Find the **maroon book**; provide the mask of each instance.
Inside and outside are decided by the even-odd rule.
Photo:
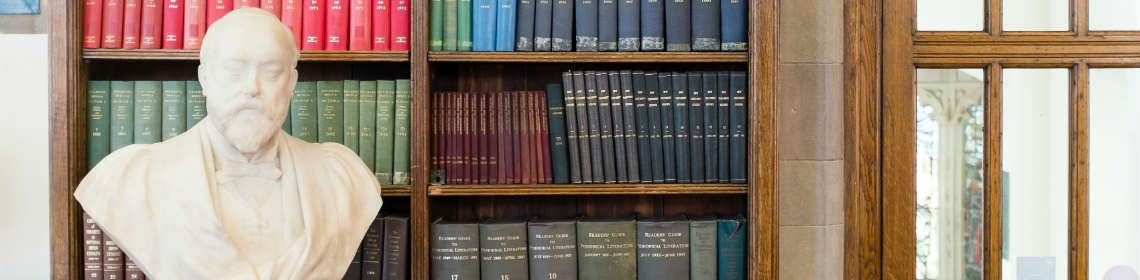
[[[492,145],[495,152],[495,160],[493,164],[495,172],[495,184],[505,184],[505,158],[504,153],[506,148],[502,146],[503,124],[502,126],[505,114],[503,111],[503,93],[495,94],[492,104],[495,117],[493,120],[494,134],[493,133],[494,144]]]
[[[130,280],[142,280],[146,278],[142,271],[134,262],[129,256],[124,255],[125,259],[125,279]]]
[[[431,99],[430,104],[430,112],[429,110],[430,118],[430,150],[429,154],[430,166],[430,170],[435,170],[440,169],[440,164],[438,159],[440,154],[439,151],[439,140],[438,142],[439,132],[438,128],[439,120],[439,113],[440,108],[439,103],[441,92],[432,92],[430,96]]]
[[[443,158],[447,184],[456,184],[456,175],[454,167],[455,163],[455,159],[453,156],[454,150],[453,146],[454,142],[451,136],[453,133],[454,119],[453,105],[454,107],[454,93],[450,92],[446,92],[443,96],[443,101],[444,105],[442,117],[443,131],[443,136],[442,138],[444,142],[443,148],[444,152]]]
[[[486,120],[488,129],[487,141],[488,153],[487,170],[488,168],[488,183],[493,184],[502,184],[498,175],[499,166],[498,145],[498,121],[499,109],[497,105],[498,97],[502,95],[501,93],[496,93],[489,96],[487,104],[488,108],[488,116]]]
[[[491,93],[481,92],[477,96],[478,102],[476,106],[477,110],[477,116],[475,120],[477,129],[477,166],[478,170],[477,172],[478,184],[487,184],[487,173],[488,161],[487,154],[487,116],[488,112],[487,103],[487,96]]]
[[[459,137],[461,125],[460,119],[459,108],[461,100],[459,92],[451,92],[447,95],[449,100],[448,125],[449,132],[447,136],[449,145],[448,151],[450,159],[450,173],[454,175],[449,175],[452,179],[454,184],[462,184],[462,173],[461,166],[463,160],[461,156],[462,151]]]
[[[83,213],[84,227],[84,280],[103,280],[103,232],[94,221],[87,213]]]
[[[522,162],[523,164],[522,142],[520,138],[522,134],[521,117],[522,107],[520,103],[520,99],[517,94],[508,94],[510,106],[510,113],[512,116],[510,123],[512,131],[510,138],[511,140],[513,161],[512,168],[514,173],[513,182],[511,183],[518,184],[522,183],[523,171]]]
[[[535,183],[548,183],[543,180],[545,174],[540,166],[544,156],[542,149],[541,141],[540,127],[541,119],[539,114],[541,106],[538,106],[538,94],[534,91],[528,92],[530,99],[530,104],[532,108],[531,116],[532,118],[531,126],[532,124],[531,136],[535,158],[534,163],[532,167],[535,173]]]
[[[542,91],[536,91],[534,93],[537,99],[536,104],[536,108],[538,108],[537,119],[539,120],[538,133],[539,134],[536,140],[540,145],[539,153],[542,160],[540,164],[540,169],[542,172],[541,183],[549,184],[552,183],[552,175],[551,160],[549,136],[549,128],[547,106],[546,94]]]
[[[523,109],[521,135],[522,148],[524,149],[523,158],[523,184],[535,184],[534,159],[535,156],[533,152],[534,146],[532,134],[533,110],[528,92],[518,92],[520,99],[520,103]]]
[[[470,92],[463,92],[461,95],[460,124],[461,124],[459,140],[461,147],[461,155],[462,159],[461,168],[462,184],[468,184],[473,183],[471,173],[473,164],[472,153],[472,142],[470,137],[472,129],[470,120],[471,118],[471,105],[472,96]]]
[[[499,131],[498,138],[500,166],[499,171],[499,176],[502,177],[502,184],[507,184],[512,183],[510,178],[513,175],[511,165],[513,161],[510,155],[510,150],[516,148],[510,146],[509,136],[511,131],[509,124],[510,120],[509,101],[506,94],[501,94],[498,99],[500,115],[499,122]]]
[[[103,259],[103,279],[108,280],[120,280],[124,279],[125,272],[124,269],[124,254],[110,237],[110,236],[104,234],[103,237],[104,246]]]

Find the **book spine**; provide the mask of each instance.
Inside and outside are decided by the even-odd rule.
[[[689,0],[665,0],[665,14],[666,48],[667,51],[691,51],[691,22],[690,15],[691,9]],[[696,0],[700,2],[705,0]]]
[[[375,1],[372,7],[372,14],[371,18],[372,22],[372,32],[371,36],[372,40],[372,50],[377,51],[387,51],[391,49],[390,41],[391,23],[391,17],[390,6],[391,0],[375,0]]]
[[[714,183],[718,182],[717,161],[718,152],[717,151],[718,128],[717,113],[717,99],[716,95],[717,89],[717,81],[716,72],[704,72],[702,75],[702,88],[704,92],[702,97],[703,101],[703,113],[704,135],[703,139],[704,145],[703,149],[705,168],[704,177],[706,183]]]
[[[443,50],[444,38],[444,15],[445,17],[444,8],[444,0],[429,0],[429,50],[434,51]]]
[[[689,93],[689,124],[691,163],[690,178],[693,183],[701,183],[705,182],[704,127],[703,119],[704,120],[702,80],[702,72],[691,72],[687,73]]]
[[[393,167],[392,179],[394,184],[401,185],[405,185],[410,184],[410,158],[409,154],[410,148],[410,107],[411,103],[410,88],[410,80],[403,79],[395,81],[395,93],[396,97],[395,101],[394,122]]]
[[[692,50],[697,51],[719,51],[721,46],[720,39],[720,0],[698,0],[692,4]]]
[[[183,2],[185,14],[184,16],[183,49],[200,49],[202,43],[202,39],[206,31],[206,22],[207,0],[187,0]]]
[[[324,50],[335,50],[342,51],[347,49],[350,14],[348,0],[326,0],[325,19],[325,37]]]
[[[497,0],[497,5],[495,35],[495,51],[513,51],[515,46],[516,15],[517,9],[515,0]]]
[[[473,36],[472,32],[473,28],[473,5],[472,0],[458,0],[457,9],[457,22],[458,20],[457,29],[457,51],[469,51],[473,50]]]
[[[717,224],[716,220],[692,220],[689,222],[690,252],[690,280],[717,280]]]
[[[684,220],[678,221],[637,221],[637,279],[687,280],[690,273],[690,237],[689,222]]]
[[[717,98],[717,149],[718,153],[717,170],[718,183],[730,183],[730,170],[729,166],[730,160],[730,139],[731,133],[729,116],[730,118],[731,82],[730,72],[723,71],[718,73],[717,79],[718,79],[717,85],[719,92]]]
[[[569,71],[562,73],[562,87],[563,91],[560,97],[563,97],[563,104],[565,111],[565,125],[568,168],[568,177],[569,183],[577,184],[582,183],[582,178],[579,163],[579,148],[578,144],[579,138],[579,133],[577,130],[574,90],[573,73]],[[557,125],[554,119],[551,120],[552,128],[552,132],[557,131],[553,125]]]
[[[162,109],[161,113],[163,117],[161,124],[162,136],[163,141],[170,139],[182,133],[187,129],[186,123],[186,81],[163,81],[161,85],[162,93]]]
[[[362,256],[361,261],[361,269],[359,273],[362,279],[378,279],[383,272],[381,263],[383,258],[384,248],[384,243],[383,238],[386,232],[385,221],[381,216],[376,216],[368,228],[361,245]]]
[[[540,280],[577,279],[577,246],[576,225],[575,221],[530,221],[527,226],[530,279]]]
[[[410,46],[410,0],[392,0],[393,4],[391,14],[391,27],[390,36],[392,37],[391,50],[396,51],[408,51]]]
[[[553,10],[553,0],[537,0],[537,4],[535,5],[534,24],[533,51],[551,51],[551,46]]]
[[[678,183],[691,183],[691,162],[689,148],[690,144],[689,131],[689,127],[687,83],[688,78],[685,73],[677,72],[673,72],[672,75],[673,110],[674,110],[673,120],[675,149],[676,175]]]
[[[469,93],[465,92],[454,92],[454,101],[455,105],[453,110],[454,116],[453,120],[454,132],[452,136],[454,145],[456,162],[456,180],[458,184],[465,184],[470,183],[467,179],[469,160],[468,151],[471,143],[467,137],[469,126],[467,112],[469,108],[468,101]]]
[[[575,2],[572,0],[553,0],[552,15],[551,40],[551,51],[573,51],[573,32],[575,16],[574,10],[575,8]]]
[[[503,223],[481,223],[479,227],[480,243],[480,269],[481,279],[525,279],[529,276],[527,258],[527,227],[525,222],[505,222]]]
[[[103,234],[104,251],[103,254],[103,278],[108,280],[117,279],[122,279],[125,275],[125,262],[124,258],[125,256],[121,250],[108,234]]]
[[[441,105],[437,111],[439,115],[435,122],[439,124],[440,133],[439,140],[441,145],[440,149],[442,152],[439,159],[441,163],[445,179],[444,184],[456,184],[455,177],[456,175],[454,167],[454,155],[453,141],[451,138],[454,114],[452,113],[453,107],[453,94],[450,92],[440,92],[438,97]]]
[[[581,71],[573,71],[574,93],[574,107],[576,119],[578,138],[578,153],[581,179],[583,183],[592,183],[596,182],[601,183],[601,181],[595,181],[593,169],[591,165],[591,153],[590,132],[588,124],[588,116],[585,80],[587,79],[585,73]],[[594,78],[591,75],[590,79]]]
[[[514,164],[511,166],[514,176],[512,183],[523,183],[524,174],[526,174],[526,170],[523,165],[527,163],[529,159],[527,156],[528,149],[523,148],[526,143],[524,140],[526,126],[522,120],[525,116],[525,107],[518,95],[510,94],[508,96],[512,104],[510,111],[513,120],[517,120],[511,123],[512,131],[510,138],[513,146],[518,147],[512,155]]]
[[[624,143],[626,155],[625,157],[626,161],[625,165],[629,178],[628,183],[638,183],[641,179],[640,174],[638,148],[638,136],[635,115],[636,115],[633,83],[630,71],[619,71],[619,82],[621,93],[621,100],[623,119]]]
[[[730,87],[732,91],[730,104],[731,109],[730,114],[730,127],[731,131],[730,142],[730,147],[731,161],[729,165],[731,170],[730,179],[730,183],[741,184],[747,183],[747,132],[747,122],[748,118],[747,103],[747,78],[744,72],[734,71],[730,73],[731,79],[731,83]]]
[[[384,246],[382,271],[383,270],[382,280],[402,280],[407,279],[408,255],[409,238],[408,231],[408,217],[388,216],[384,218],[384,234],[383,238]]]
[[[145,275],[141,269],[131,258],[125,256],[125,268],[124,270],[125,274],[124,279],[136,280],[140,280],[145,279]]]
[[[570,173],[569,154],[567,148],[567,129],[565,103],[563,95],[564,91],[561,84],[547,84],[546,96],[547,104],[549,141],[551,158],[552,184],[567,184],[571,182],[570,177]]]
[[[252,7],[256,8],[259,7],[259,0],[235,0],[235,9],[246,7]]]
[[[441,50],[448,51],[458,51],[458,0],[442,0],[442,13],[441,17],[442,26],[440,27],[442,30],[442,35]],[[434,19],[434,12],[433,14],[433,21]],[[433,32],[435,28],[433,25]]]
[[[140,43],[139,36],[141,21],[141,0],[123,0],[124,8],[122,47],[125,49],[138,49]]]
[[[291,120],[287,114],[284,119],[281,129],[285,132],[290,135],[292,135],[292,127]]]
[[[394,134],[393,132],[396,95],[395,94],[395,81],[391,80],[378,80],[377,99],[377,141],[376,166],[376,175],[378,180],[381,185],[388,185],[392,184],[393,161],[394,145]]]
[[[301,49],[303,46],[303,33],[302,16],[304,9],[304,0],[283,0],[282,7],[281,21],[290,31],[293,37],[294,44],[297,49]]]
[[[720,50],[725,51],[746,51],[748,47],[746,38],[747,32],[745,25],[747,21],[747,6],[744,0],[720,0],[720,19],[721,41]]]
[[[663,51],[665,43],[664,18],[664,9],[662,0],[641,0],[640,7],[640,15],[641,51]]]
[[[635,105],[635,118],[637,138],[637,157],[639,169],[638,170],[640,182],[645,183],[652,183],[652,159],[650,155],[650,136],[648,102],[648,93],[645,89],[645,74],[640,71],[632,71],[631,77],[633,88],[635,95],[634,101]]]
[[[344,122],[343,83],[340,81],[318,81],[317,85],[318,131],[319,129],[318,142],[332,142],[344,144]]]
[[[350,263],[348,269],[345,274],[342,278],[342,280],[358,280],[363,279],[361,275],[363,271],[362,265],[363,259],[363,254],[364,240],[358,246],[356,253]],[[367,234],[364,238],[367,239]]]
[[[611,71],[608,73],[609,91],[609,99],[610,103],[609,108],[612,125],[611,125],[613,145],[614,163],[617,182],[624,183],[630,183],[630,177],[628,171],[625,146],[626,138],[622,109],[622,92],[620,84],[620,74],[616,71]]]
[[[615,0],[594,0],[598,2],[598,38],[597,47],[598,51],[617,51],[618,32],[617,28],[618,18],[618,8]]]
[[[360,91],[360,82],[357,80],[345,80],[343,86],[343,108],[344,144],[359,156],[360,153],[359,146],[359,129],[360,125],[359,121]]]
[[[282,6],[281,0],[260,0],[260,8],[271,13],[279,19],[281,18]]]
[[[164,0],[163,13],[162,20],[163,24],[162,35],[163,33],[162,49],[181,49],[183,46],[183,32],[184,8],[183,3],[176,0]]]
[[[372,27],[371,10],[371,0],[350,0],[349,31],[349,50],[358,51],[371,50]]]
[[[122,43],[124,12],[124,0],[104,0],[102,12],[102,40],[101,47],[116,49],[121,47]]]
[[[162,47],[163,33],[163,21],[162,17],[164,12],[162,0],[143,0],[142,3],[139,38],[139,49],[158,49]]]
[[[604,181],[606,183],[614,183],[618,182],[618,177],[616,173],[614,136],[611,103],[611,97],[609,87],[609,73],[602,71],[595,72],[597,98],[593,104],[597,104],[597,119],[600,137],[602,159],[601,163]]]
[[[110,153],[111,125],[111,118],[108,114],[111,105],[110,84],[108,81],[88,81],[87,86],[87,121],[88,169],[93,169],[100,160]]]
[[[430,243],[431,253],[431,260],[430,267],[432,280],[475,279],[480,278],[479,228],[477,224],[437,223],[431,224],[431,239]]]
[[[641,39],[640,32],[640,0],[619,0],[618,7],[617,27],[618,29],[618,51],[628,52],[629,51],[635,52],[640,50],[640,43]]]
[[[138,144],[146,144],[161,142],[161,125],[162,121],[160,117],[162,108],[161,105],[161,82],[157,81],[136,81],[134,91],[134,130],[133,143]]]
[[[493,51],[495,47],[494,41],[495,37],[496,17],[496,0],[473,0],[473,9],[472,38],[474,51]]]
[[[187,81],[187,123],[186,128],[191,128],[206,117],[207,111],[205,101],[205,96],[203,95],[201,86],[198,81]]]
[[[377,82],[374,80],[360,81],[360,96],[359,119],[359,141],[360,157],[365,163],[368,168],[374,172],[375,168],[376,136]]]
[[[663,183],[665,179],[665,170],[664,147],[662,132],[662,126],[660,100],[661,96],[658,91],[661,84],[658,74],[654,72],[646,72],[645,79],[649,125],[650,165],[652,172],[652,183]]]
[[[491,104],[493,117],[490,118],[492,130],[491,136],[492,140],[491,147],[493,151],[491,163],[494,171],[495,184],[507,184],[506,173],[507,166],[505,162],[507,156],[506,151],[512,148],[505,145],[504,137],[506,128],[506,123],[509,119],[505,117],[505,109],[504,104],[505,94],[499,93],[492,96]]]
[[[551,146],[548,140],[550,137],[549,126],[549,122],[547,118],[548,112],[546,96],[542,91],[535,91],[534,94],[537,100],[535,106],[538,111],[537,114],[539,122],[537,124],[538,136],[536,140],[540,146],[539,153],[541,161],[540,165],[541,177],[540,183],[548,184],[552,182]]]
[[[521,92],[512,93],[520,107],[519,111],[521,117],[519,122],[520,130],[518,137],[522,151],[521,172],[521,184],[531,184],[535,183],[534,157],[536,157],[532,134],[533,111],[532,104],[528,102],[529,96]]]
[[[84,37],[83,48],[100,48],[102,44],[102,26],[103,0],[86,0],[83,2],[84,14]]]
[[[532,156],[531,167],[534,174],[534,183],[548,183],[543,181],[545,175],[542,167],[544,155],[549,150],[543,150],[542,142],[546,142],[546,139],[541,137],[541,132],[539,128],[541,120],[545,116],[540,113],[543,106],[537,100],[537,94],[534,92],[523,92],[529,109],[529,120],[527,124],[529,127],[528,141],[530,141]]]
[[[487,96],[490,93],[479,92],[474,95],[475,100],[474,107],[474,115],[472,119],[472,125],[475,129],[473,135],[474,141],[473,145],[475,149],[473,153],[475,157],[475,170],[473,178],[477,184],[487,184],[487,172],[486,168],[487,154],[487,122],[486,122],[488,110],[487,105]]]
[[[585,99],[587,112],[587,124],[590,149],[590,153],[593,182],[600,183],[606,182],[603,160],[603,148],[598,97],[597,74],[592,71],[586,71],[584,77],[585,81],[586,95]]]
[[[207,29],[211,25],[216,21],[229,12],[233,9],[233,0],[208,0],[208,4],[206,10],[206,25]],[[295,2],[299,1],[303,1],[301,0],[293,0]]]
[[[307,142],[314,143],[318,142],[319,137],[317,106],[317,95],[315,82],[297,82],[291,102],[290,111],[290,117],[292,120],[292,135]]]
[[[301,17],[302,23],[302,31],[303,41],[301,46],[301,50],[323,50],[325,39],[325,23],[326,9],[325,0],[309,0],[304,2],[304,10]]]
[[[83,271],[85,280],[103,280],[103,233],[94,220],[87,213],[83,213],[84,227],[84,267]]]
[[[574,11],[574,29],[575,35],[574,39],[576,51],[597,51],[598,33],[598,6],[595,0],[574,0],[575,4]]]
[[[676,182],[676,156],[675,151],[676,147],[675,134],[673,100],[672,75],[668,72],[661,72],[658,77],[659,81],[658,92],[661,115],[660,114],[661,126],[661,136],[664,171],[664,182],[668,183],[672,183]]]
[[[514,121],[510,115],[510,109],[509,105],[510,101],[506,94],[498,94],[496,101],[498,113],[497,126],[497,136],[498,146],[497,144],[498,159],[500,160],[498,178],[501,184],[509,184],[513,175],[511,165],[514,163],[511,151],[516,147],[510,146],[510,131],[511,125]]]
[[[742,218],[736,218],[732,219],[723,219],[717,221],[717,279],[724,280],[740,280],[744,279],[747,265],[745,260],[747,233],[746,221]]]
[[[536,19],[535,14],[536,13],[534,0],[518,0],[517,5],[517,16],[515,26],[516,28],[514,32],[515,38],[515,42],[514,51],[534,51],[534,40]]]
[[[578,279],[587,280],[596,280],[611,279],[630,280],[637,279],[637,253],[636,242],[637,227],[635,221],[631,220],[615,221],[593,221],[579,220],[577,228],[578,250]]]

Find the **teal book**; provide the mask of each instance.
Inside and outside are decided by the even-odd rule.
[[[434,51],[442,50],[444,39],[444,7],[443,0],[430,0],[429,5],[430,13],[429,18],[430,22],[429,27],[429,50]]]
[[[292,119],[292,135],[307,142],[314,143],[318,141],[318,129],[316,111],[317,104],[316,95],[316,82],[297,82],[291,102],[290,107],[290,119]]]
[[[290,103],[289,109],[286,113],[285,117],[282,124],[282,130],[287,133],[287,134],[292,135],[291,127],[292,129],[291,118],[289,112],[291,111],[291,107],[292,105]]]
[[[457,51],[472,51],[473,47],[472,36],[472,0],[458,0],[457,15],[458,22],[457,47]]]
[[[375,172],[380,184],[384,185],[388,185],[392,184],[393,166],[393,155],[394,135],[393,131],[396,94],[395,93],[395,81],[391,80],[379,80],[377,88],[377,106],[376,115],[377,138],[376,149]]]
[[[454,51],[458,50],[458,24],[459,26],[458,17],[458,0],[443,0],[443,38],[442,51]]]
[[[343,143],[359,156],[359,104],[360,96],[358,80],[345,80],[343,87],[343,98],[344,141]]]
[[[343,81],[317,81],[318,128],[319,132],[318,137],[318,142],[327,142],[344,143]]]
[[[731,219],[722,219],[717,221],[718,226],[717,233],[718,237],[717,242],[717,251],[718,275],[717,279],[724,280],[740,280],[745,279],[745,273],[747,265],[745,261],[745,249],[748,232],[745,219],[739,216]]]
[[[88,169],[93,169],[101,159],[110,153],[110,142],[111,118],[107,115],[111,101],[111,87],[109,81],[88,81],[87,86],[87,112],[88,148],[87,152],[88,160]]]
[[[376,116],[377,94],[377,83],[374,79],[369,81],[360,81],[359,131],[359,155],[369,169],[374,171],[375,165],[376,137]]]
[[[186,131],[186,85],[186,81],[162,81],[162,88],[162,140],[164,141],[180,134]]]
[[[191,128],[204,118],[207,114],[206,104],[200,83],[197,81],[187,81],[186,86],[187,95],[186,110],[187,115],[186,120],[187,121],[186,128]]]
[[[136,81],[134,95],[134,143],[139,144],[145,144],[156,143],[161,141],[161,82],[157,81]]]
[[[708,218],[695,218],[689,221],[690,253],[690,280],[717,280],[717,219],[710,217]]]
[[[405,79],[395,80],[395,104],[394,121],[393,168],[392,179],[394,184],[401,185],[410,184],[410,109],[411,102],[410,89],[410,80]]]

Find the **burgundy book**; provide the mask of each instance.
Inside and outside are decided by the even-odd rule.
[[[350,33],[348,40],[349,50],[359,51],[366,50],[371,50],[371,31],[372,27],[371,14],[371,0],[351,0],[349,18]]]
[[[83,212],[84,228],[84,280],[103,280],[103,232],[89,215]]]
[[[510,184],[513,173],[511,166],[513,160],[510,154],[510,150],[516,148],[510,146],[510,128],[509,123],[511,119],[509,108],[509,100],[507,94],[500,94],[498,98],[500,115],[499,122],[499,131],[498,138],[500,165],[499,171],[502,178],[502,184]]]
[[[181,49],[183,46],[183,27],[184,11],[182,3],[177,0],[164,0],[164,6],[162,19],[163,23],[162,32],[163,36],[162,49]]]
[[[527,93],[530,95],[532,110],[532,120],[531,124],[533,128],[531,137],[535,154],[535,158],[533,167],[536,173],[535,180],[536,183],[542,184],[549,183],[543,179],[546,177],[545,170],[541,167],[545,157],[542,143],[547,141],[542,141],[541,134],[541,125],[542,121],[541,108],[544,106],[539,106],[540,99],[537,91],[531,91]]]
[[[458,133],[458,92],[448,92],[446,95],[447,106],[445,114],[446,122],[446,130],[445,134],[447,146],[447,171],[449,184],[460,184],[460,172],[458,167],[460,162],[457,137]]]
[[[535,140],[541,145],[539,152],[543,160],[540,166],[543,172],[541,183],[553,183],[552,178],[551,153],[549,130],[546,94],[542,91],[536,91],[535,93],[538,99],[536,106],[539,110],[537,117],[540,120],[539,129],[540,136]]]
[[[389,0],[373,0],[372,13],[371,17],[372,23],[371,33],[372,41],[372,50],[377,51],[386,51],[390,50],[390,38],[389,40],[391,22],[390,15]]]
[[[521,104],[522,110],[520,133],[520,138],[523,160],[522,165],[523,171],[522,184],[535,184],[534,159],[534,146],[532,134],[533,110],[528,92],[516,92],[516,95],[519,96],[519,104]]]
[[[102,27],[102,48],[120,48],[122,43],[121,38],[123,30],[124,0],[104,0],[103,4]]]
[[[282,8],[282,0],[260,0],[260,8],[269,12],[275,15],[279,19],[281,18]]]
[[[451,166],[450,148],[451,142],[449,137],[450,129],[450,99],[451,97],[449,92],[443,92],[439,95],[442,106],[439,116],[436,120],[440,125],[440,136],[439,138],[441,142],[441,163],[445,176],[445,184],[453,184],[454,180],[453,176],[454,176]]]
[[[504,110],[503,102],[504,94],[496,94],[493,104],[495,116],[494,123],[495,131],[494,138],[494,147],[496,160],[495,165],[496,175],[495,173],[496,184],[506,184],[506,168],[505,159],[506,161],[505,150],[508,148],[503,146],[503,136],[505,133],[503,122],[507,119]]]
[[[141,12],[141,0],[124,0],[124,14],[123,25],[122,48],[127,49],[139,49],[140,40]]]
[[[391,50],[396,51],[408,51],[410,43],[410,0],[389,0],[392,1],[390,37],[392,37],[392,41],[390,45]]]
[[[282,5],[281,21],[289,28],[294,38],[295,47],[300,49],[302,45],[302,18],[303,4],[304,0],[283,0]]]
[[[207,28],[227,13],[231,11],[234,7],[233,0],[208,0],[206,23]]]
[[[340,51],[347,50],[348,38],[349,10],[349,0],[327,0],[325,20],[325,40],[324,50],[335,50]]]
[[[100,48],[102,39],[102,15],[103,5],[102,0],[84,0],[84,31],[83,48]]]
[[[513,163],[511,167],[514,175],[512,184],[519,184],[523,182],[523,167],[522,169],[523,157],[522,148],[523,142],[521,141],[522,129],[521,122],[522,124],[522,107],[520,103],[520,99],[517,94],[509,94],[508,97],[511,108],[509,110],[512,117],[510,121],[511,131],[510,139],[513,149],[511,149],[513,161]]]
[[[146,278],[142,271],[134,262],[129,256],[124,255],[125,259],[125,279],[130,280],[142,280]]]
[[[185,12],[184,23],[184,28],[183,49],[200,49],[202,41],[206,31],[206,22],[207,0],[187,0],[183,3]]]
[[[325,24],[325,0],[309,0],[304,2],[304,9],[302,17],[302,31],[303,41],[301,46],[301,50],[324,50]]]
[[[468,93],[467,112],[467,116],[465,122],[469,125],[465,137],[467,139],[466,144],[468,147],[466,154],[468,155],[468,164],[466,173],[469,184],[475,184],[479,183],[479,171],[480,163],[478,157],[479,153],[478,130],[478,111],[479,107],[478,98],[478,93]]]
[[[486,105],[488,113],[485,119],[487,130],[486,141],[487,153],[487,184],[501,184],[498,179],[498,149],[497,136],[498,132],[497,127],[497,122],[498,109],[496,105],[497,98],[501,93],[488,94]]]
[[[459,154],[461,161],[459,166],[461,179],[461,184],[469,184],[473,182],[470,179],[470,169],[472,161],[470,154],[471,150],[470,132],[471,128],[469,120],[470,118],[470,107],[471,96],[470,92],[460,92],[459,117],[458,121],[459,125],[459,132],[457,136],[457,142],[460,147]]]
[[[530,161],[533,174],[533,183],[544,183],[541,181],[542,173],[539,163],[541,162],[541,154],[539,150],[541,146],[539,142],[534,140],[538,135],[537,130],[539,121],[536,115],[538,111],[536,105],[535,107],[536,97],[531,90],[524,93],[527,95],[527,105],[530,109],[529,116],[530,118],[527,124],[530,127],[527,139],[531,142],[532,160]]]
[[[252,7],[256,8],[260,7],[260,5],[259,0],[234,0],[235,4],[234,10],[235,9],[236,9],[244,7]]]
[[[124,265],[124,256],[125,256],[115,243],[109,236],[104,234],[103,237],[104,246],[103,259],[103,275],[105,280],[122,280],[125,274]]]
[[[144,49],[161,49],[163,37],[162,31],[163,19],[162,19],[164,11],[163,6],[163,0],[142,0],[140,36],[140,44],[139,48]]]
[[[473,124],[476,129],[475,140],[476,171],[475,176],[478,184],[487,184],[487,153],[486,137],[487,133],[485,120],[487,115],[486,96],[490,93],[484,92],[478,92],[476,95],[476,102],[474,107],[475,111],[474,123]]]

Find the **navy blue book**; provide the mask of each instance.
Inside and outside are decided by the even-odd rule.
[[[618,51],[640,51],[640,0],[619,0],[618,7],[618,16],[617,20],[618,36]]]
[[[687,82],[688,77],[685,73],[677,72],[673,72],[672,77],[672,86],[674,114],[674,122],[676,161],[677,183],[691,183],[690,174],[691,175],[689,146],[690,144],[688,128],[689,119],[688,98],[687,92],[688,86]]]
[[[666,51],[691,51],[691,30],[690,15],[691,9],[689,0],[663,0],[665,2],[665,14],[666,24],[665,28],[666,34]],[[699,2],[703,0],[695,0]]]
[[[720,26],[721,32],[721,51],[746,51],[748,47],[747,44],[747,30],[746,26],[747,14],[747,3],[743,0],[720,0],[721,18],[721,22]]]
[[[664,19],[664,6],[661,0],[641,0],[640,6],[641,12],[640,17],[641,23],[640,27],[641,35],[641,51],[663,51],[665,42]]]
[[[567,147],[566,128],[566,118],[562,84],[552,83],[546,86],[548,123],[551,159],[552,175],[553,184],[567,184],[570,182],[569,175],[569,163]]]
[[[598,90],[596,73],[593,71],[586,71],[584,75],[586,93],[585,102],[589,143],[590,162],[588,166],[592,169],[593,182],[598,183],[602,183],[606,181],[603,165],[603,146],[601,136],[601,125],[598,101]]]
[[[732,91],[730,105],[731,105],[730,116],[731,134],[730,138],[731,170],[730,175],[731,183],[735,183],[740,184],[747,183],[747,119],[748,119],[746,102],[747,96],[747,79],[744,72],[734,71],[730,73],[731,78],[730,87]]]
[[[720,51],[720,6],[720,0],[698,0],[692,4],[692,51]]]
[[[652,183],[652,170],[650,151],[650,136],[648,112],[648,94],[645,90],[645,74],[641,71],[632,71],[631,75],[633,88],[635,95],[634,101],[635,105],[635,119],[637,135],[637,151],[640,182],[645,183]]]
[[[662,139],[661,115],[661,111],[659,102],[660,96],[658,92],[660,84],[660,79],[656,72],[645,72],[645,79],[649,125],[650,155],[650,168],[652,171],[652,183],[664,183],[664,151]]]
[[[704,132],[705,180],[706,183],[714,183],[718,182],[717,162],[717,141],[718,137],[717,104],[717,81],[716,72],[704,72],[702,75],[702,86],[704,94],[702,95]]]
[[[674,121],[673,99],[672,88],[672,75],[668,72],[663,72],[658,75],[659,82],[658,91],[660,109],[662,149],[663,155],[662,159],[664,168],[663,173],[665,183],[676,183],[676,171]]]
[[[517,15],[515,25],[515,42],[514,51],[534,51],[534,40],[536,17],[536,13],[534,0],[518,0],[516,8],[517,8]]]
[[[562,73],[563,87],[564,91],[563,95],[565,112],[565,126],[567,134],[566,140],[568,149],[569,173],[569,179],[571,183],[577,184],[582,183],[578,146],[579,136],[576,117],[575,92],[574,76],[572,72],[569,71]],[[549,125],[554,126],[553,121]]]
[[[575,3],[571,0],[553,0],[551,31],[551,51],[571,51],[573,48],[573,30],[575,17],[574,12]]]
[[[689,125],[691,160],[691,182],[698,183],[703,183],[705,178],[704,153],[704,133],[702,95],[702,72],[689,72],[687,75],[688,80],[689,108]]]
[[[597,92],[596,103],[598,112],[597,114],[600,130],[601,149],[604,183],[616,183],[618,179],[616,172],[617,167],[616,163],[615,152],[613,123],[611,106],[609,74],[605,71],[598,71],[595,73]]]
[[[588,122],[586,98],[586,75],[581,71],[574,71],[572,75],[574,87],[574,108],[578,138],[578,150],[580,171],[582,183],[592,183],[598,181],[594,181],[593,172],[591,166],[591,149]]]
[[[553,13],[553,0],[538,0],[535,6],[534,21],[533,51],[551,51],[551,37]]]
[[[613,148],[617,181],[621,183],[630,183],[630,178],[628,174],[625,144],[626,138],[622,106],[622,89],[620,85],[620,74],[616,71],[609,71],[608,75],[609,77],[610,115],[612,119],[612,137],[614,148]]]
[[[627,174],[629,177],[629,183],[636,183],[640,181],[638,150],[638,137],[636,121],[634,116],[636,115],[633,81],[631,71],[626,70],[620,72],[620,89],[623,118],[624,130],[624,142],[626,154],[626,160]]]
[[[717,178],[720,183],[730,183],[730,171],[729,166],[730,160],[729,156],[730,148],[730,136],[731,134],[729,125],[731,92],[730,87],[730,73],[727,71],[720,71],[717,76],[717,85],[719,92],[717,98],[717,118],[718,122],[717,141],[718,146],[717,150],[719,154],[717,158]]]
[[[597,51],[598,35],[598,7],[597,0],[575,0],[574,24],[575,28],[575,51]]]
[[[745,246],[747,238],[747,232],[746,221],[742,216],[729,219],[721,219],[717,221],[717,257],[718,269],[717,267],[718,280],[740,280],[744,279],[746,269],[745,256]]]
[[[618,9],[616,1],[619,0],[596,0],[600,1],[598,7],[598,41],[597,45],[598,51],[617,51],[617,38],[618,34],[617,27],[617,23]]]
[[[495,43],[495,51],[513,51],[515,46],[515,41],[516,5],[515,7],[516,0],[497,0],[496,24]]]
[[[472,51],[495,51],[496,11],[497,0],[473,0],[472,31]]]

